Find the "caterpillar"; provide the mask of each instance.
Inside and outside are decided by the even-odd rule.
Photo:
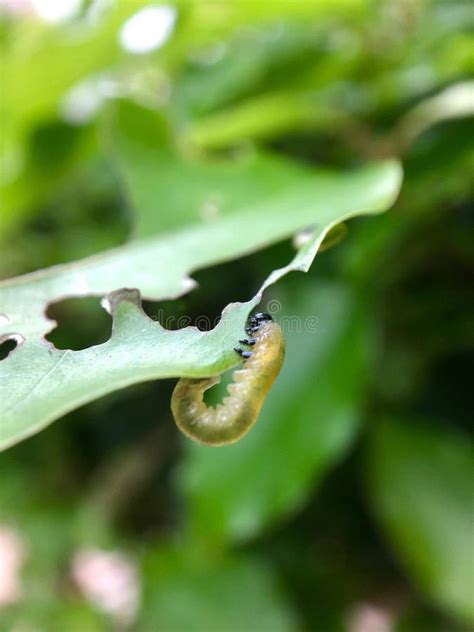
[[[251,318],[245,331],[249,338],[238,341],[248,349],[234,348],[244,361],[243,367],[233,372],[233,381],[227,388],[228,395],[224,398],[223,402],[215,407],[208,407],[203,400],[204,392],[222,380],[220,376],[197,379],[180,378],[172,394],[171,407],[176,424],[185,435],[202,444],[210,446],[221,446],[236,442],[247,433],[256,422],[266,397],[282,366],[285,353],[285,343],[282,330],[268,314],[258,313]]]

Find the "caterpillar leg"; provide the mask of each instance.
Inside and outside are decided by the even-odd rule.
[[[236,347],[234,349],[235,353],[236,352],[244,359],[248,359],[252,357],[253,353],[253,352],[241,350],[243,349]]]

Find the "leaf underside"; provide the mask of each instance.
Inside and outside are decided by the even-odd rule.
[[[253,203],[243,205],[212,222],[198,222],[73,263],[57,266],[3,282],[0,286],[0,342],[13,337],[21,343],[0,365],[1,397],[0,449],[4,449],[33,434],[67,412],[110,392],[141,381],[181,376],[198,377],[221,373],[238,363],[233,348],[243,333],[248,314],[259,302],[265,289],[292,270],[307,271],[324,237],[332,227],[353,216],[383,212],[392,204],[399,190],[401,173],[398,162],[388,162],[368,165],[350,173],[338,173],[301,169],[293,173],[285,191],[272,196],[268,191]],[[208,333],[192,327],[170,331],[148,318],[141,308],[141,296],[156,301],[181,296],[195,286],[189,275],[194,271],[256,251],[311,226],[311,238],[297,253],[290,264],[271,273],[255,296],[245,303],[232,303],[226,307],[217,326]],[[56,349],[43,338],[56,324],[45,316],[48,304],[67,297],[82,297],[91,295],[107,297],[104,303],[113,317],[112,335],[106,343],[78,351]]]

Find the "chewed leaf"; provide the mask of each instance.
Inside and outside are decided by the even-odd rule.
[[[185,375],[191,377],[216,374],[236,363],[237,359],[232,349],[235,329],[242,332],[250,304],[232,304],[225,310],[218,325],[211,332],[202,332],[192,327],[170,332],[148,317],[141,309],[139,292],[135,290],[120,290],[109,297],[114,322],[112,336],[106,343],[78,351],[58,350],[41,340],[28,340],[0,366],[2,390],[2,422],[0,426],[0,448],[4,448],[38,431],[51,421],[86,402],[91,401],[109,392],[141,381]]]
[[[38,431],[65,413],[105,394],[137,382],[166,377],[205,377],[223,372],[238,362],[233,347],[244,334],[245,322],[249,313],[260,300],[264,289],[292,270],[307,270],[328,230],[339,222],[356,215],[382,212],[392,204],[399,190],[402,172],[396,162],[370,165],[348,174],[309,171],[304,169],[284,194],[251,203],[208,225],[191,225],[151,239],[131,243],[123,247],[75,263],[58,266],[0,283],[0,337],[22,336],[23,342],[0,365],[1,400],[0,449],[5,448]],[[141,309],[139,296],[161,299],[182,294],[192,287],[189,275],[192,271],[251,252],[289,236],[307,226],[314,226],[313,237],[296,255],[291,264],[271,274],[255,297],[247,303],[233,303],[226,308],[217,327],[208,333],[189,328],[170,332],[148,318]],[[78,351],[56,349],[44,341],[44,336],[55,324],[44,316],[48,303],[67,296],[106,295],[125,286],[139,291],[123,290],[108,296],[108,301],[113,318],[113,336],[105,343]]]
[[[64,297],[96,295],[102,296],[123,287],[138,288],[144,298],[159,300],[180,296],[195,286],[188,276],[194,271],[253,252],[285,238],[310,225],[315,226],[313,246],[306,246],[302,256],[311,260],[328,230],[337,223],[355,215],[377,213],[387,209],[393,202],[398,192],[401,180],[401,171],[397,162],[372,164],[351,173],[339,173],[301,169],[297,178],[293,178],[287,189],[275,196],[266,195],[209,224],[192,224],[147,240],[132,242],[124,246],[72,263],[49,268],[0,283],[0,313],[8,318],[7,322],[0,321],[0,335],[16,332],[26,336],[39,337],[51,330],[54,324],[44,316],[47,304]]]

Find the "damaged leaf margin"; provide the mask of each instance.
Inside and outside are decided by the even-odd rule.
[[[58,266],[3,282],[0,287],[0,342],[20,335],[22,341],[6,360],[0,362],[0,451],[37,432],[62,415],[105,394],[135,383],[160,378],[209,376],[224,372],[238,363],[233,347],[243,333],[248,314],[261,301],[264,290],[290,272],[308,270],[326,234],[339,223],[357,215],[379,213],[390,207],[398,194],[401,182],[401,168],[395,160],[367,166],[349,174],[318,173],[298,190],[299,205],[291,215],[285,212],[288,200],[270,212],[253,208],[245,209],[212,225],[196,225],[125,246],[75,263]],[[195,285],[189,275],[195,270],[244,255],[287,237],[309,226],[314,226],[312,236],[298,252],[290,264],[272,272],[252,299],[244,303],[232,303],[224,309],[220,322],[210,332],[202,332],[193,326],[171,332],[146,316],[141,307],[141,296],[155,300],[162,300],[183,295]],[[108,342],[77,351],[56,349],[43,338],[56,324],[46,318],[45,311],[49,303],[65,298],[105,294],[103,304],[113,317],[112,334]],[[252,226],[244,241],[236,239],[244,226]]]

